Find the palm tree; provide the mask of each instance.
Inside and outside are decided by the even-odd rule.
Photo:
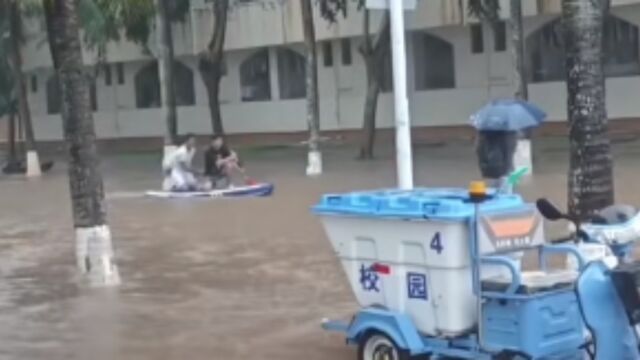
[[[613,165],[610,142],[607,132],[608,123],[605,99],[605,81],[603,65],[603,32],[604,20],[609,8],[609,0],[562,0],[562,18],[565,32],[567,95],[570,149],[570,166],[568,180],[568,203],[571,214],[581,218],[585,218],[596,211],[613,203],[614,198]]]
[[[319,149],[320,126],[319,111],[318,86],[317,62],[316,39],[312,5],[311,0],[302,0],[301,3],[305,45],[306,49],[306,86],[307,108],[307,121],[309,132],[309,146],[307,172],[308,177],[322,174],[322,162],[321,153]]]
[[[213,133],[223,135],[224,133],[224,128],[220,108],[219,94],[220,86],[220,82],[224,73],[223,55],[229,7],[229,0],[217,0],[213,4],[214,29],[206,50],[199,55],[199,68],[203,82],[207,91]]]
[[[523,100],[528,100],[528,91],[527,80],[525,72],[524,49],[523,26],[523,17],[521,0],[510,0],[510,17],[509,22],[512,39],[512,55],[514,66],[514,76],[515,90],[514,97]]]
[[[91,285],[118,285],[120,280],[117,267],[114,262],[110,229],[107,223],[103,181],[100,170],[95,140],[95,133],[90,100],[90,90],[87,78],[84,74],[80,34],[80,27],[75,0],[43,0],[48,27],[48,36],[56,69],[60,82],[62,93],[62,111],[65,135],[69,152],[69,176],[73,218],[75,230],[77,262],[80,270],[86,275]]]
[[[156,18],[156,23],[158,54],[158,64],[160,83],[160,88],[162,108],[166,123],[165,146],[165,157],[169,154],[177,143],[177,116],[174,81],[174,53],[171,23],[169,17],[168,0],[155,0],[156,9],[157,13]]]

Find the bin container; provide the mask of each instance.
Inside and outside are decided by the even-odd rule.
[[[440,189],[385,190],[324,195],[313,210],[321,219],[328,237],[343,267],[358,302],[362,307],[377,306],[408,314],[422,333],[434,336],[456,336],[470,330],[476,325],[477,317],[472,285],[470,245],[471,227],[475,205],[469,201],[467,191],[462,189]],[[523,216],[540,220],[533,206],[525,203],[520,196],[511,194],[496,194],[480,206],[478,240],[482,254],[518,251],[543,241],[542,221],[533,221],[529,230],[522,234],[512,232],[522,227]],[[482,277],[494,277],[502,268],[482,267]]]

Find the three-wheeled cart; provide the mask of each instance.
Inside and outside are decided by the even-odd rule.
[[[320,218],[361,308],[350,321],[323,321],[323,327],[328,330],[344,332],[348,343],[357,346],[359,360],[404,360],[416,358],[503,359],[584,359],[584,349],[589,339],[574,286],[585,260],[574,245],[545,245],[543,221],[534,205],[526,203],[518,194],[475,194],[463,189],[431,189],[367,191],[325,195],[313,209]],[[550,270],[547,266],[549,254],[568,254],[576,259],[577,269]],[[540,268],[535,271],[523,271],[520,267],[523,251],[539,251]]]

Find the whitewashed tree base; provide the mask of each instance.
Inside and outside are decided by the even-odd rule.
[[[312,151],[308,153],[308,164],[306,170],[306,176],[318,176],[322,174],[322,156],[321,152],[317,151]]]
[[[26,169],[26,176],[29,178],[36,178],[41,176],[41,167],[38,154],[36,151],[32,150],[27,152],[26,157],[27,166]]]
[[[531,140],[527,139],[518,139],[517,145],[513,161],[515,170],[524,167],[528,168],[530,171],[524,176],[530,176],[533,172],[532,150],[531,147]]]
[[[103,225],[89,228],[76,228],[75,232],[76,238],[76,257],[78,269],[85,277],[91,286],[99,287],[106,286],[116,286],[120,284],[120,278],[118,269],[114,259],[114,254],[110,230],[107,225]]]

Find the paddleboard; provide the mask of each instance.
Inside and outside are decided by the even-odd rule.
[[[226,189],[219,189],[208,191],[182,192],[160,191],[156,191],[152,190],[145,193],[146,196],[160,198],[208,198],[231,197],[265,197],[270,196],[273,192],[274,188],[273,184],[265,183],[261,183],[253,185],[241,186]]]

